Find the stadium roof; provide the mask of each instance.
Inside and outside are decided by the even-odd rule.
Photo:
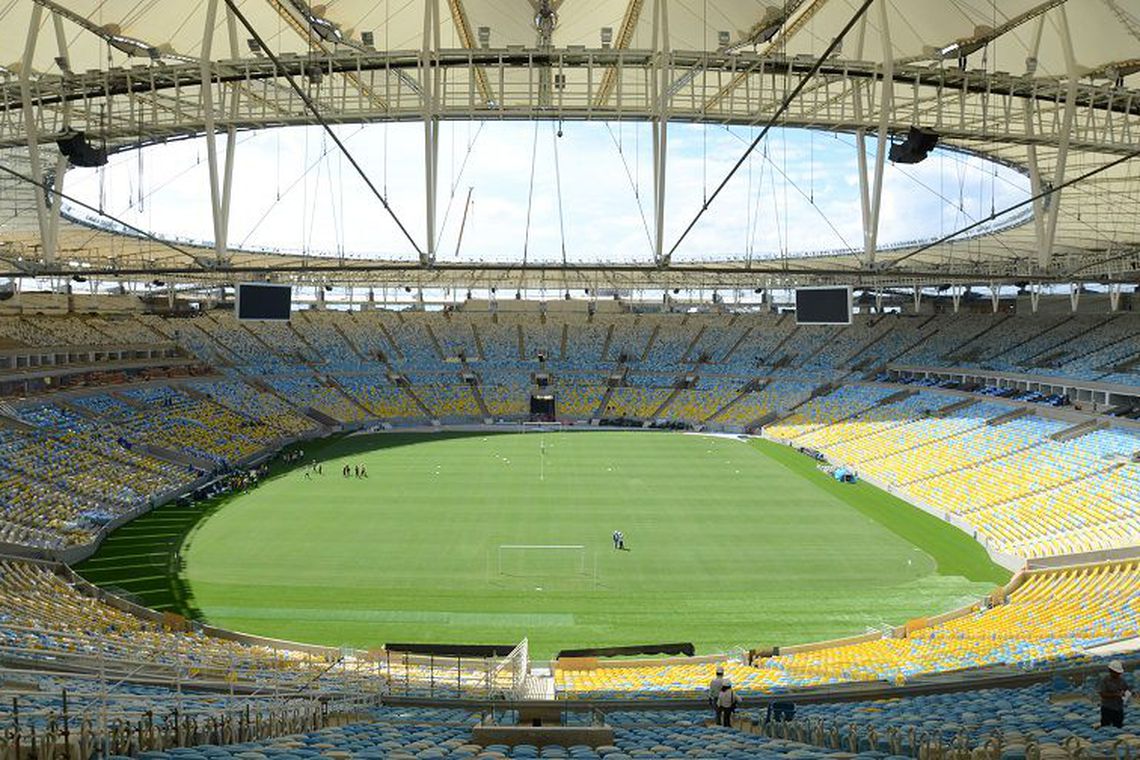
[[[220,281],[248,271],[330,268],[339,281],[466,285],[542,283],[546,287],[742,286],[827,280],[890,284],[962,281],[1137,281],[1140,273],[1140,0],[788,0],[782,3],[741,0],[335,0],[315,5],[298,0],[13,0],[0,7],[0,167],[0,271],[30,273],[81,270]],[[991,233],[879,250],[875,243],[875,154],[865,163],[864,250],[767,262],[674,263],[669,255],[676,242],[656,229],[656,265],[435,265],[432,240],[411,239],[420,261],[355,260],[348,269],[338,262],[201,247],[191,248],[55,220],[56,199],[27,180],[52,185],[65,165],[53,141],[77,129],[109,149],[200,134],[290,124],[423,121],[428,143],[440,119],[638,120],[807,127],[863,134],[869,146],[918,126],[937,131],[942,144],[989,157],[1028,173],[1036,200],[1025,222]],[[217,215],[224,240],[225,161],[217,160]],[[668,166],[660,160],[661,193],[668,192]]]

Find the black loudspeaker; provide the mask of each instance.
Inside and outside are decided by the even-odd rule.
[[[901,143],[891,145],[889,152],[889,160],[894,163],[905,164],[916,164],[927,158],[928,154],[938,143],[939,135],[932,130],[911,126],[907,138]]]
[[[96,147],[87,140],[83,132],[78,131],[68,136],[58,140],[57,144],[61,152],[73,166],[91,168],[105,165],[108,161],[106,148]]]

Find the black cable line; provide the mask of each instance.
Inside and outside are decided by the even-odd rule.
[[[925,251],[950,241],[954,238],[992,221],[997,218],[1020,208],[1050,196],[1065,188],[1083,181],[1114,167],[1140,156],[1140,149],[1123,155],[1105,164],[1063,182],[1055,187],[1051,187],[1037,194],[946,235],[923,245],[916,249],[900,257],[891,260],[892,265],[903,261]]]
[[[0,171],[30,184],[44,191],[103,217],[147,239],[160,244],[194,260],[199,260],[196,255],[146,230],[124,221],[110,213],[99,209],[89,204],[60,191],[56,191],[53,187],[44,182],[39,181],[12,168],[0,164]]]
[[[254,41],[265,53],[279,74],[283,75],[290,86],[298,95],[320,125],[328,134],[387,212],[418,255],[424,256],[424,252],[415,241],[393,210],[385,197],[374,184],[363,169],[322,116],[316,104],[292,76],[281,65],[279,60],[252,25],[236,6],[235,0],[225,0],[227,6],[249,33]],[[202,87],[209,86],[208,82],[203,82]]]
[[[671,257],[697,223],[714,200],[782,116],[790,105],[837,48],[847,34],[875,0],[865,0],[859,8],[792,91],[784,99],[781,104],[771,116],[759,134],[753,141],[713,192],[703,204],[701,208],[666,254],[667,258]]]

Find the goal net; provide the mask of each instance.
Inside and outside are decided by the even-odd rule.
[[[555,421],[522,421],[521,425],[523,433],[530,432],[557,432],[563,430],[563,423]]]
[[[496,547],[494,566],[495,573],[499,580],[532,583],[537,588],[548,587],[555,588],[596,582],[596,565],[586,545],[561,545],[501,544]]]

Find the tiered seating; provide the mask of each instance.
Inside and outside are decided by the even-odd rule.
[[[121,394],[146,405],[145,411],[120,423],[127,439],[175,451],[183,451],[221,466],[232,465],[259,452],[282,437],[282,432],[260,421],[243,416],[223,406],[204,399],[192,398],[167,387],[129,388]]]
[[[398,387],[391,385],[386,378],[376,376],[344,375],[337,378],[339,385],[374,416],[383,419],[410,419],[422,417],[423,413],[408,394]]]
[[[620,320],[613,323],[609,349],[607,358],[611,361],[617,361],[620,356],[624,355],[632,363],[639,363],[646,349],[653,330],[652,326],[643,322],[634,322],[630,320]]]
[[[649,418],[653,413],[672,393],[672,389],[662,388],[628,387],[620,387],[614,389],[606,408],[603,413],[603,417]]]
[[[680,367],[682,358],[696,336],[699,327],[683,325],[671,319],[660,321],[656,336],[642,365],[643,368],[650,368],[660,371],[675,371]]]
[[[724,380],[719,380],[700,390],[683,390],[679,392],[673,402],[665,411],[665,418],[672,420],[679,420],[692,423],[701,423],[736,396],[739,392],[740,383]]]
[[[360,422],[368,418],[364,409],[354,403],[337,388],[326,383],[318,382],[314,377],[279,377],[267,381],[277,393],[292,400],[295,405],[302,409],[308,407],[341,422]]]
[[[235,358],[243,373],[261,375],[282,374],[293,371],[298,357],[295,354],[286,360],[284,350],[281,355],[275,354],[268,344],[258,339],[248,325],[260,323],[239,323],[233,315],[213,314],[199,320],[193,320],[188,323],[206,332],[215,343],[224,347],[226,351]],[[288,345],[296,345],[295,339]],[[188,338],[193,333],[187,333]]]
[[[36,316],[26,316],[22,318],[36,331],[40,333],[42,342],[31,344],[36,345],[78,346],[93,345],[104,345],[116,342],[82,318]]]
[[[523,324],[524,346],[526,360],[535,360],[540,353],[549,360],[557,360],[561,354],[561,342],[563,327],[562,322],[548,321],[544,324],[540,324],[528,322]]]
[[[605,344],[608,326],[596,323],[593,324],[576,325],[567,333],[566,359],[564,360],[567,366],[572,367],[592,368],[603,364],[602,353]]]
[[[470,324],[467,320],[455,319],[433,319],[428,322],[431,327],[444,352],[445,357],[458,357],[462,356],[470,360],[476,360],[480,357]]]
[[[493,323],[477,326],[484,353],[485,359],[490,363],[501,365],[505,363],[516,363],[520,361],[517,327],[513,324]]]
[[[894,315],[885,317],[878,323],[886,330],[874,343],[866,347],[851,358],[852,366],[860,365],[869,368],[877,368],[893,361],[912,347],[925,342],[938,328],[939,320],[926,317]]]
[[[762,418],[771,413],[784,413],[807,399],[817,384],[810,382],[793,382],[780,380],[767,383],[759,392],[752,392],[735,402],[717,421],[722,424],[733,426],[743,426]]]
[[[823,731],[806,733],[814,743],[833,751],[849,750],[853,732],[857,750],[918,758],[932,746],[963,746],[977,750],[987,744],[998,751],[1015,753],[1022,747],[1035,744],[1043,757],[1061,757],[1073,752],[1107,757],[1130,746],[1134,754],[1140,741],[1113,728],[1100,729],[1096,704],[1086,697],[1097,688],[1092,677],[1076,685],[1066,681],[1008,689],[985,689],[871,701],[805,704],[797,705],[796,723],[790,735],[799,735],[795,729],[822,723]]]
[[[396,361],[399,357],[385,335],[384,326],[389,323],[380,313],[372,311],[364,311],[334,317],[336,324],[351,343],[369,362],[380,355],[387,357],[390,362]]]
[[[771,316],[757,317],[752,330],[726,363],[722,358],[727,371],[737,374],[755,373],[758,364],[770,364],[779,358],[773,355],[777,347],[786,340],[792,331],[796,329],[794,318],[790,315],[784,315],[778,318]]]
[[[751,328],[749,321],[739,320],[737,324],[729,326],[719,317],[705,318],[693,317],[694,326],[698,328],[705,327],[704,332],[699,335],[689,354],[689,361],[694,362],[705,356],[710,364],[716,364],[722,361],[726,355]]]
[[[1118,371],[1113,367],[1127,360],[1133,361],[1140,357],[1140,346],[1136,344],[1137,321],[1127,317],[1118,317],[1108,321],[1080,340],[1081,345],[1074,350],[1069,359],[1059,366],[1059,375],[1084,379],[1098,379],[1109,382],[1135,384],[1139,371]]]
[[[86,596],[44,566],[12,561],[0,561],[0,642],[7,648],[7,665],[51,663],[53,671],[103,671],[138,678],[159,678],[170,682],[180,673],[184,689],[196,681],[252,687],[268,693],[302,687],[309,693],[378,693],[386,690],[389,677],[414,689],[427,686],[432,672],[424,665],[392,658],[381,673],[374,662],[335,650],[316,654],[278,646],[246,645],[193,630],[171,631],[159,622],[143,619]],[[488,676],[476,661],[459,671],[447,672],[444,661],[436,664],[434,677],[479,688]]]
[[[979,365],[997,370],[1037,372],[1041,362],[1046,361],[1060,353],[1066,354],[1071,350],[1084,350],[1085,346],[1078,337],[1094,328],[1105,319],[1102,315],[1071,315],[1057,323],[1051,320],[1039,326],[1036,320],[1028,318],[1023,322],[1038,329],[1033,336],[1003,352],[989,352],[982,355]],[[1010,323],[1021,324],[1023,320],[1011,319]]]
[[[357,350],[337,327],[348,323],[352,318],[345,315],[319,311],[306,311],[296,313],[291,323],[295,330],[318,355],[321,366],[329,370],[349,371],[362,369],[376,358],[374,354],[366,360],[357,354]]]
[[[459,384],[447,385],[431,383],[422,385],[416,384],[415,391],[420,400],[440,419],[454,419],[458,418],[473,419],[482,418],[482,413],[472,391],[468,386]]]
[[[828,394],[819,396],[799,406],[792,415],[768,427],[765,433],[778,440],[793,440],[869,408],[897,391],[893,389],[871,386],[852,386],[842,387]]]
[[[116,436],[115,428],[101,419],[91,419],[54,403],[25,407],[19,411],[22,420],[52,433],[51,440],[66,448],[66,455],[79,466],[83,478],[90,484],[89,488],[71,481],[69,489],[87,491],[124,504],[136,505],[164,492],[178,487],[187,475],[185,468],[136,450],[124,439]],[[43,439],[30,443],[35,446],[44,446]]]
[[[572,419],[589,419],[595,414],[606,390],[599,380],[597,385],[591,385],[575,383],[568,384],[560,379],[555,386],[557,397],[557,412],[560,417]]]
[[[936,321],[937,330],[896,359],[897,363],[924,366],[934,366],[947,364],[946,358],[975,338],[980,334],[994,326],[995,321],[1004,319],[1004,316],[963,314],[955,316],[946,316]]]
[[[0,467],[0,502],[3,506],[0,534],[8,542],[47,548],[57,548],[89,542],[95,533],[93,526],[79,521],[82,514],[101,514],[108,507],[90,498],[30,477],[23,471]],[[0,434],[0,451],[8,462],[13,456],[13,447],[8,437]]]
[[[897,484],[911,488],[911,492],[931,497],[943,490],[935,476],[957,473],[969,466],[974,473],[977,466],[1040,444],[1045,437],[1069,427],[1066,423],[1027,416],[996,425],[984,425],[970,430],[945,442],[940,442],[909,452],[909,462],[896,461],[891,463],[896,468],[891,480]],[[960,493],[957,498],[966,502],[971,498],[970,494]]]
[[[870,319],[857,317],[852,324],[839,329],[824,327],[801,328],[794,343],[799,355],[805,361],[793,363],[796,368],[821,368],[848,367],[862,348],[874,342],[893,326],[890,319],[880,318],[872,322]],[[805,333],[803,341],[799,340],[800,333]]]
[[[145,345],[164,340],[165,336],[133,317],[125,317],[119,318],[109,317],[105,318],[93,317],[87,319],[88,325],[99,333],[106,336],[112,344],[136,344]]]
[[[926,415],[957,401],[956,397],[930,392],[921,392],[912,396],[889,403],[871,407],[849,419],[840,421],[796,438],[796,444],[826,451],[835,444],[861,438]]]
[[[262,352],[267,347],[272,347],[272,352],[282,358],[290,365],[295,367],[304,363],[317,363],[322,360],[322,356],[306,343],[293,328],[291,323],[276,321],[256,321],[245,323],[247,327],[263,345]]]
[[[526,415],[529,411],[530,379],[527,374],[519,373],[491,372],[483,371],[483,383],[480,389],[484,402],[492,416],[505,418]]]
[[[1093,567],[1031,573],[1005,604],[988,609],[976,609],[958,618],[930,627],[913,630],[904,638],[881,638],[760,659],[751,666],[732,661],[724,663],[727,677],[744,693],[770,692],[774,690],[855,681],[903,682],[916,675],[1003,664],[1029,665],[1079,659],[1087,647],[1140,635],[1140,567],[1134,561]],[[699,693],[712,677],[713,664],[690,663],[674,665],[637,665],[589,670],[555,670],[560,694],[594,695]]]
[[[316,422],[299,414],[296,409],[275,394],[258,390],[244,382],[235,381],[231,382],[206,382],[192,383],[190,387],[244,416],[248,418],[258,420],[278,430],[283,435],[298,435],[315,430],[319,427]]]
[[[861,472],[882,476],[896,471],[889,468],[897,461],[888,459],[894,455],[916,450],[924,444],[956,436],[1010,411],[1013,407],[997,402],[975,402],[970,397],[950,396],[953,402],[969,401],[968,405],[936,416],[922,416],[910,419],[906,423],[886,428],[852,442],[840,441],[828,448],[826,452],[829,457],[848,464],[854,464]],[[900,457],[901,466],[904,472],[906,460]]]
[[[437,366],[440,361],[440,357],[426,329],[425,324],[418,320],[394,321],[386,326],[403,357],[405,365],[411,368],[423,368]]]

